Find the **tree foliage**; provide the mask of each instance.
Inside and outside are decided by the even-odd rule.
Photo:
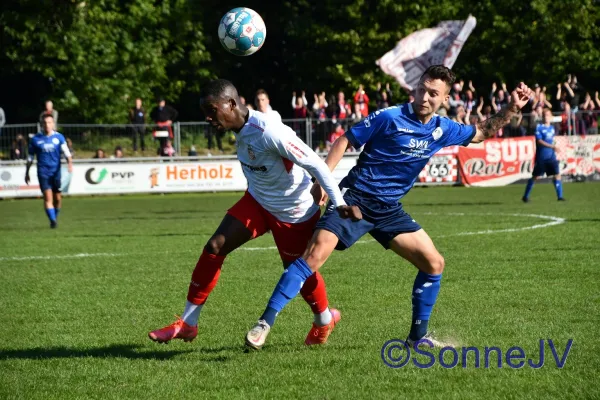
[[[9,59],[13,73],[36,72],[52,82],[51,95],[57,108],[70,120],[109,123],[122,123],[126,121],[127,108],[137,96],[150,100],[157,94],[162,95],[175,102],[190,80],[197,80],[208,75],[208,69],[199,67],[211,58],[203,47],[202,30],[191,19],[190,5],[185,0],[157,1],[146,0],[126,1],[112,0],[58,2],[54,1],[20,0],[9,4],[2,13],[3,41],[6,47],[5,57]]]
[[[600,77],[600,11],[596,0],[518,0],[466,2],[451,0],[423,0],[419,2],[391,0],[283,0],[279,2],[248,0],[243,4],[262,14],[267,26],[267,38],[263,49],[251,57],[234,57],[223,50],[216,36],[218,23],[224,12],[240,4],[213,0],[98,0],[92,1],[4,0],[0,17],[2,50],[0,54],[2,85],[33,94],[35,106],[39,108],[43,97],[53,97],[62,121],[95,122],[125,122],[127,109],[137,95],[150,102],[156,94],[165,95],[182,113],[182,118],[197,119],[197,91],[206,80],[217,76],[231,79],[248,98],[261,86],[270,93],[274,107],[288,115],[291,91],[306,89],[309,96],[314,92],[343,90],[350,96],[361,83],[372,89],[377,81],[392,82],[375,64],[375,60],[394,47],[398,40],[416,30],[434,26],[442,20],[465,19],[471,13],[479,21],[453,67],[460,77],[473,80],[480,89],[488,88],[491,82],[505,80],[510,86],[520,80],[549,86],[564,80],[567,73],[575,73],[586,88],[593,88]],[[24,121],[37,115],[16,107],[14,112]],[[1,106],[15,100],[14,93],[3,92],[0,96]],[[398,100],[402,95],[399,86],[394,85]]]

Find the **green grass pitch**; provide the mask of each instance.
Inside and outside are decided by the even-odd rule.
[[[324,347],[312,348],[302,346],[313,316],[300,297],[292,302],[279,318],[263,351],[244,353],[243,337],[262,311],[283,268],[268,234],[228,256],[219,283],[201,314],[199,336],[192,344],[175,341],[163,346],[149,341],[146,332],[170,323],[183,308],[189,280],[200,251],[228,207],[240,197],[241,193],[66,198],[57,230],[50,230],[40,200],[0,201],[0,398],[54,399],[271,398],[349,399],[354,398],[464,399],[501,398],[600,398],[600,339],[600,184],[566,184],[567,203],[557,203],[551,184],[536,185],[531,204],[521,204],[522,186],[491,188],[415,188],[404,201],[405,209],[426,229],[447,261],[441,290],[430,325],[439,336],[466,346],[522,347],[530,358],[539,359],[539,339],[554,339],[561,354],[569,338],[575,340],[563,369],[556,367],[550,348],[545,349],[546,362],[542,369],[501,367],[475,368],[471,358],[465,367],[420,369],[411,364],[396,370],[383,365],[380,348],[388,339],[405,339],[411,317],[410,293],[417,270],[367,237],[348,251],[335,253],[322,269],[331,303],[342,311],[342,320]]]

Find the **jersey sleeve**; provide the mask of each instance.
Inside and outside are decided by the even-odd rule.
[[[354,148],[357,149],[361,147],[379,133],[383,132],[388,128],[390,119],[389,114],[386,112],[377,111],[367,116],[364,120],[354,125],[346,132],[346,136]]]
[[[63,135],[61,133],[59,136],[59,142],[60,148],[64,156],[67,158],[71,157],[71,154],[65,139]]]
[[[468,146],[475,135],[476,131],[476,125],[465,125],[451,120],[447,118],[442,118],[441,126],[443,130],[444,134],[446,138],[445,143],[446,146],[459,145],[464,146]]]
[[[266,143],[266,147],[308,171],[313,176],[314,176],[328,195],[336,207],[346,204],[335,180],[327,165],[314,151],[298,138],[293,130],[282,123],[277,123],[269,126],[264,132],[263,139]]]

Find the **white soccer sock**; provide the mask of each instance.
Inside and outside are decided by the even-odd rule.
[[[332,318],[332,315],[329,308],[326,308],[323,312],[318,314],[314,314],[314,323],[319,326],[323,326],[327,325],[331,322]]]
[[[187,301],[186,302],[185,308],[181,318],[185,323],[191,326],[196,326],[198,323],[199,315],[203,305],[197,305]]]

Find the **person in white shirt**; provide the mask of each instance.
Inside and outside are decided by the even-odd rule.
[[[280,122],[282,121],[281,115],[277,111],[273,110],[270,104],[270,100],[267,92],[263,89],[259,89],[256,93],[255,101],[257,110],[267,115],[268,116],[277,120]]]
[[[199,314],[208,296],[217,283],[225,257],[234,250],[253,239],[271,230],[285,268],[301,255],[312,236],[314,227],[320,216],[320,209],[311,193],[312,184],[311,175],[318,181],[330,197],[340,216],[357,221],[363,217],[357,206],[347,206],[333,176],[324,161],[298,138],[292,129],[265,113],[250,110],[239,101],[238,92],[231,82],[221,79],[209,83],[202,89],[200,104],[208,122],[219,131],[233,131],[236,137],[238,158],[248,182],[248,190],[240,200],[228,211],[220,225],[205,246],[193,272],[184,311],[181,317],[172,324],[149,333],[150,339],[164,344],[173,339],[192,340],[197,336]],[[330,333],[341,314],[335,309],[329,309],[324,281],[319,274],[314,274],[305,281],[301,293],[315,315],[311,332],[322,330]],[[308,336],[305,344],[314,344]]]

